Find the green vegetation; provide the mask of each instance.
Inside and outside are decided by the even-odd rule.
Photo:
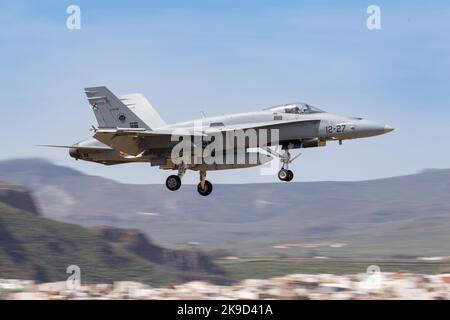
[[[163,285],[181,280],[162,267],[125,250],[119,245],[113,244],[102,239],[92,231],[76,225],[58,222],[43,218],[34,214],[19,210],[0,203],[0,278],[11,278],[34,279],[41,281],[63,281],[67,279],[66,268],[70,265],[78,265],[81,269],[82,282],[111,282],[117,280],[132,280],[144,282],[156,285]]]

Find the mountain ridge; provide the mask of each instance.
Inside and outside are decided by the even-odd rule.
[[[448,249],[442,242],[447,240],[446,233],[442,229],[450,220],[450,169],[427,170],[416,174],[373,180],[349,182],[302,182],[255,184],[216,184],[214,194],[206,198],[199,196],[189,187],[183,187],[175,193],[167,191],[163,185],[142,185],[124,184],[103,178],[74,173],[72,168],[66,176],[63,168],[53,168],[50,162],[41,167],[41,171],[31,168],[35,159],[14,164],[0,162],[0,180],[23,185],[32,190],[44,215],[58,220],[90,226],[102,224],[142,230],[158,243],[174,249],[190,242],[197,242],[203,247],[209,249],[229,249],[245,255],[272,254],[310,254],[321,252],[335,255],[352,254],[352,250],[364,254],[362,246],[371,247],[369,235],[385,249],[382,254],[401,254],[407,251],[410,255],[423,254],[430,245],[425,234],[431,232],[428,238],[435,238],[435,231],[440,237],[433,252],[443,253]],[[347,242],[346,246],[338,250],[280,249],[272,247],[283,242],[305,243],[314,241],[333,242]],[[394,246],[386,243],[396,232],[404,235],[396,253],[390,252],[386,248]],[[417,251],[407,247],[414,239],[421,237]],[[411,225],[417,226],[414,231],[408,231]]]

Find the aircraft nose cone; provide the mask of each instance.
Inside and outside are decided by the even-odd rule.
[[[384,127],[384,132],[387,133],[393,131],[394,129],[393,127],[387,124],[385,124]]]
[[[394,130],[394,128],[389,125],[385,124],[378,123],[370,120],[362,119],[357,123],[357,127],[356,134],[360,137],[368,137],[375,136],[387,133]]]

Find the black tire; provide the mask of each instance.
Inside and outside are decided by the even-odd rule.
[[[181,180],[179,176],[175,175],[170,175],[166,180],[166,186],[169,190],[174,191],[178,190],[181,186]]]
[[[287,170],[287,177],[285,181],[290,182],[288,181],[292,181],[294,177],[294,173],[290,170]]]
[[[286,180],[288,177],[288,171],[284,169],[281,169],[278,173],[278,178],[282,181],[288,181]]]
[[[213,188],[212,184],[209,181],[205,180],[204,189],[201,188],[201,183],[198,184],[198,188],[197,188],[200,195],[205,196],[207,196],[212,192]]]

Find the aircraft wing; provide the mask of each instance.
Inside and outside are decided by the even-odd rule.
[[[110,146],[117,151],[127,153],[125,154],[136,156],[142,153],[145,149],[142,142],[145,142],[146,145],[151,145],[152,139],[157,140],[163,139],[170,143],[172,135],[181,136],[205,136],[205,134],[197,131],[186,129],[180,129],[176,128],[172,129],[164,129],[156,131],[151,131],[141,128],[104,128],[100,129],[96,129],[93,137],[103,143]]]

